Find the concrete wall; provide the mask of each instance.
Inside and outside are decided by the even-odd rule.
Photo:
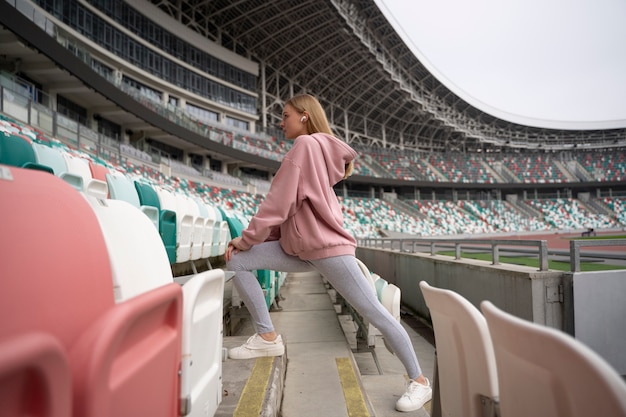
[[[381,249],[358,247],[356,256],[372,271],[401,289],[403,306],[421,317],[429,319],[429,314],[418,284],[422,279],[434,286],[453,290],[465,297],[478,308],[481,301],[489,300],[502,309],[521,318],[573,333],[572,274],[558,271],[541,272],[533,268],[508,264],[492,265],[488,262],[465,259],[457,260],[452,257],[422,253],[406,253]]]
[[[622,375],[626,375],[626,339],[624,335],[626,331],[626,304],[623,300],[626,293],[626,270],[576,273],[573,278],[575,313],[575,337],[594,350],[603,357]]]

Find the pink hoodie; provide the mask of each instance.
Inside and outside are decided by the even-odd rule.
[[[344,142],[330,135],[322,133],[316,133],[312,135],[303,135],[296,138],[293,147],[285,156],[280,168],[274,178],[269,192],[246,229],[242,233],[241,246],[245,249],[267,240],[280,240],[281,247],[287,254],[295,255],[304,260],[312,260],[355,253],[356,241],[343,227],[343,217],[340,205],[332,187],[343,179],[346,164],[356,158],[356,152]]]

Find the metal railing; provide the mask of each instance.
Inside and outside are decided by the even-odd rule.
[[[428,252],[432,255],[437,255],[437,248],[446,248],[453,246],[455,253],[455,259],[461,259],[461,248],[490,247],[493,265],[499,265],[500,248],[505,247],[536,247],[539,258],[539,271],[548,271],[548,249],[546,240],[501,240],[473,239],[429,239],[421,238],[417,239],[395,238],[362,238],[358,240],[358,245],[364,247],[387,249],[410,253]],[[416,249],[425,246],[429,248],[427,251]]]
[[[579,239],[570,241],[570,256],[571,272],[580,272],[580,266],[581,256],[580,247],[591,247],[614,246],[626,246],[626,239],[617,239],[589,239],[579,240]],[[622,254],[624,259],[626,260],[626,252]]]

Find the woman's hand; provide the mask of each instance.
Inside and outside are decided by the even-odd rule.
[[[226,262],[230,261],[233,255],[243,250],[240,245],[241,237],[236,237],[229,242],[225,254],[225,258]]]

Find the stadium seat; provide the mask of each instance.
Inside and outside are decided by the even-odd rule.
[[[181,377],[181,407],[180,414],[194,417],[213,416],[222,400],[222,362],[223,320],[224,270],[214,269],[196,275],[183,285],[183,331]]]
[[[155,288],[169,284],[173,282],[173,276],[165,248],[158,232],[148,217],[143,214],[139,209],[126,201],[110,199],[106,200],[85,196],[98,219],[109,254],[116,302],[124,301]]]
[[[440,390],[440,397],[436,399],[443,415],[453,417],[472,417],[495,416],[499,396],[495,357],[491,340],[485,319],[477,308],[456,292],[431,286],[423,280],[419,284],[432,320],[436,344],[436,383]]]
[[[626,416],[626,384],[622,378],[602,357],[585,345],[564,332],[516,317],[500,309],[489,301],[483,301],[480,305],[490,332],[496,359],[500,396],[500,405],[502,416],[513,417],[534,415],[580,417],[592,415],[603,416]]]
[[[63,151],[62,155],[66,162],[67,172],[76,176],[82,178],[83,190],[93,178],[89,166],[88,160],[82,158]]]
[[[43,415],[71,415],[72,393],[69,352],[75,345],[77,340],[113,303],[110,269],[105,245],[95,217],[82,197],[70,186],[57,177],[42,172],[4,167],[0,181],[0,245],[5,253],[0,264],[0,275],[3,281],[0,295],[0,415],[30,415],[39,411]],[[33,236],[45,250],[33,253]]]
[[[225,215],[220,207],[214,207],[216,218],[214,225],[213,245],[212,256],[219,256],[224,254],[228,243],[232,237],[238,236],[241,234],[233,234],[231,227],[228,223]],[[239,231],[243,230],[243,228]]]
[[[167,190],[158,187],[156,190],[159,200],[162,209],[168,210],[176,213],[176,263],[182,263],[191,261],[191,250],[194,221],[193,216],[186,212],[185,208],[180,204],[175,194]]]
[[[92,176],[92,178],[102,181],[106,182],[106,173],[107,175],[109,173],[109,169],[105,166],[96,162],[90,160],[89,162],[89,166]]]
[[[383,291],[389,283],[376,274],[372,274],[373,280],[374,278],[374,283],[376,290],[376,292],[378,299],[382,301],[382,297]]]
[[[191,276],[182,287],[183,295],[181,358],[181,415],[204,416],[207,410],[214,410],[209,415],[213,414],[221,400],[221,375],[222,325],[224,282],[224,270],[216,269]],[[100,200],[86,196],[99,221],[109,253],[115,291],[115,298],[118,303],[130,300],[164,286],[175,285],[168,257],[159,234],[154,228],[148,218],[138,209],[125,201],[115,200]]]
[[[72,398],[71,393],[71,373],[66,354],[65,349],[56,338],[49,334],[39,331],[26,329],[23,333],[0,337],[0,416],[15,417],[28,416],[63,417],[71,415]]]
[[[112,199],[125,201],[140,209],[151,221],[154,227],[159,231],[159,212],[155,207],[148,205],[145,206],[141,204],[138,194],[133,181],[123,173],[117,172],[106,173],[105,175],[110,197]]]
[[[18,167],[41,170],[46,172],[53,173],[52,168],[38,163],[30,141],[19,136],[8,134],[10,135],[0,135],[0,164],[3,164]]]
[[[174,211],[162,209],[160,203],[159,198],[155,190],[150,184],[135,180],[134,183],[140,202],[141,206],[150,206],[156,208],[158,213],[158,229],[167,253],[170,264],[176,263],[176,214]]]
[[[14,363],[13,370],[2,366],[2,383],[13,377],[23,378],[24,374],[14,369],[20,361],[30,369],[38,369],[42,372],[21,385],[13,381],[10,398],[3,398],[0,410],[15,410],[22,401],[25,410],[44,410],[50,407],[61,410],[62,415],[90,416],[145,415],[173,416],[178,410],[178,371],[180,366],[182,294],[179,284],[172,284],[116,305],[113,296],[113,283],[107,248],[97,219],[84,197],[61,179],[45,173],[15,168],[2,169],[0,209],[0,246],[7,249],[6,258],[0,264],[0,276],[5,278],[0,295],[0,364]],[[71,375],[70,405],[74,412],[67,412],[66,373]],[[32,236],[47,250],[38,252],[33,263]],[[35,382],[42,396],[32,395],[30,382]],[[69,369],[63,370],[63,354]]]
[[[179,284],[172,283],[155,289],[118,304],[111,308],[82,335],[72,350],[71,355],[75,396],[74,401],[74,416],[155,416],[170,417],[177,414],[179,401],[179,374],[181,359],[182,294]]]
[[[36,157],[37,162],[42,165],[50,167],[53,171],[53,174],[60,178],[67,170],[67,165],[59,149],[51,147],[47,145],[39,143],[33,143],[32,147]]]
[[[214,243],[213,241],[215,233],[216,227],[216,221],[215,210],[213,206],[207,205],[198,198],[196,202],[200,208],[201,213],[205,219],[204,237],[203,240],[202,258],[208,258],[212,256],[213,245]],[[219,249],[219,242],[217,242],[217,245]],[[219,235],[219,228],[218,233]]]
[[[206,217],[201,214],[200,208],[195,200],[191,197],[187,195],[179,195],[180,203],[186,208],[186,212],[193,217],[193,227],[191,249],[191,260],[197,260],[202,258],[205,234],[206,221]]]

